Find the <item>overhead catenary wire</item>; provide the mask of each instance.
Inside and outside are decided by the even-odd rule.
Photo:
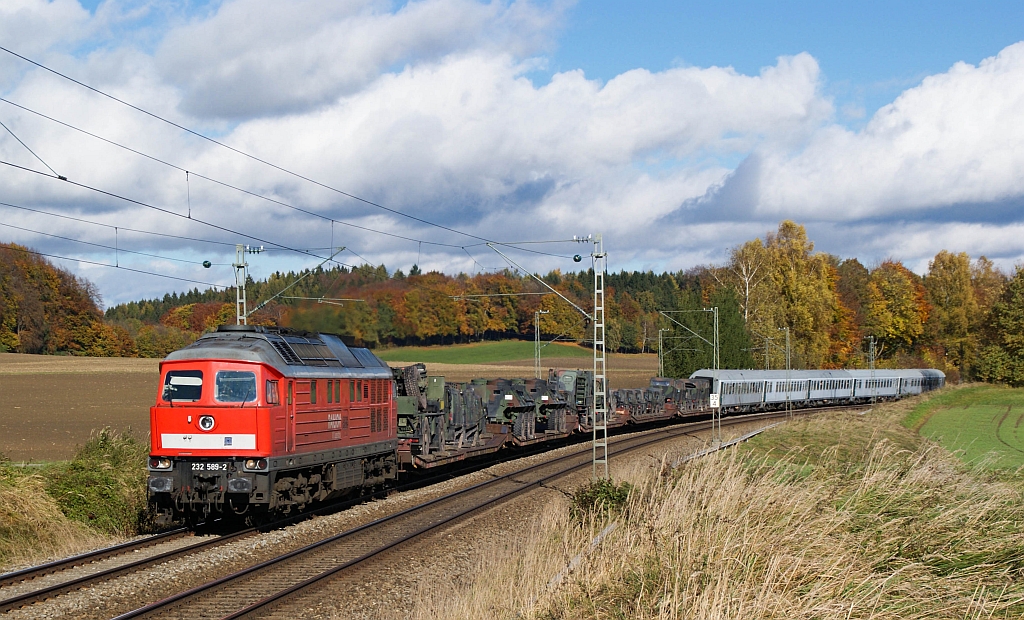
[[[59,178],[63,178],[23,141],[5,124],[0,120],[0,125],[40,162],[53,173],[53,175]]]
[[[60,178],[64,182],[94,192],[176,217],[199,223],[206,226],[266,244],[272,245],[301,254],[323,259],[324,257],[305,251],[235,230],[197,218],[191,218],[166,208],[160,207],[135,199],[65,178]],[[9,162],[0,159],[0,164],[32,173],[48,178],[59,178],[46,173]]]
[[[122,144],[37,111],[0,96],[0,101],[70,129],[155,162],[186,173],[186,180],[188,185],[190,177],[197,177],[228,189],[242,193],[290,209],[315,217],[361,230],[412,242],[416,242],[445,247],[458,248],[460,245],[418,239],[365,226],[338,219],[295,206],[280,200],[254,192],[202,174]],[[190,186],[187,185],[189,210],[190,219]]]
[[[27,211],[58,218],[114,229],[136,233],[206,244],[219,245],[233,248],[238,244],[231,242],[219,241],[137,229],[109,224],[63,214],[46,211],[0,201],[0,206]],[[332,249],[327,247],[300,248],[303,253]],[[288,248],[266,248],[263,252],[274,251],[294,251]]]
[[[185,172],[187,185],[191,175],[229,189],[325,220],[347,226],[364,231],[413,242],[441,247],[458,248],[472,247],[485,244],[487,240],[482,237],[475,237],[482,241],[476,244],[464,245],[425,240],[380,230],[331,217],[272,198],[196,172],[104,137],[5,98],[0,97],[0,102],[6,103],[17,108],[98,140],[169,167]],[[517,247],[524,244],[539,244],[568,242],[572,240],[561,240],[557,241],[509,242],[489,241],[496,244],[515,248],[526,252],[566,259],[571,257],[553,253]],[[188,200],[190,219],[190,194]],[[190,186],[186,189],[190,193]]]
[[[85,83],[2,46],[1,50],[22,60],[107,98],[195,136],[250,159],[271,167],[284,173],[366,204],[415,221],[485,242],[493,241],[480,236],[462,231],[393,209],[331,186],[258,157],[156,114]]]
[[[0,251],[4,250],[21,252],[55,259],[73,261],[91,265],[116,269],[147,275],[195,284],[201,284],[216,289],[228,289],[234,285],[224,285],[211,283],[192,279],[153,272],[95,261],[40,252],[24,248],[13,247],[9,246],[0,246]]]
[[[111,246],[72,238],[54,234],[39,231],[3,222],[0,222],[0,226],[11,228],[45,236],[72,242],[106,249],[113,250],[117,253],[129,253],[154,258],[197,265],[203,265],[202,261],[197,261],[164,256],[119,248],[115,240],[115,246]],[[224,266],[229,266],[231,263],[211,263],[211,265]],[[116,231],[118,227],[113,227]]]

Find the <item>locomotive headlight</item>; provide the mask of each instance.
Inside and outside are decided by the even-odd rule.
[[[267,469],[268,464],[266,459],[256,459],[253,458],[244,460],[244,469],[249,470],[263,470]]]
[[[198,423],[199,423],[199,428],[204,431],[209,431],[214,427],[215,421],[213,416],[208,415],[200,416]]]
[[[171,468],[172,464],[170,458],[158,457],[154,457],[150,459],[149,464],[150,468],[156,470],[166,470]]]

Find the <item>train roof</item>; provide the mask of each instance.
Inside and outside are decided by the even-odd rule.
[[[866,370],[862,369],[852,370],[827,369],[815,370],[747,370],[721,369],[717,371],[710,369],[700,369],[691,374],[691,378],[705,378],[710,379],[714,377],[721,381],[787,380],[796,380],[846,378],[862,379],[877,378],[946,377],[942,371],[934,369],[884,369]]]
[[[272,327],[244,325],[219,326],[218,331],[205,334],[191,344],[168,355],[164,361],[212,359],[255,362],[270,365],[286,376],[315,378],[326,376],[391,379],[393,375],[387,364],[365,348],[348,347],[338,335]]]
[[[691,374],[691,378],[703,378],[710,379],[714,377],[721,381],[732,381],[781,380],[802,380],[822,378],[851,378],[848,370],[751,370],[718,369],[717,373],[711,369],[700,369]]]

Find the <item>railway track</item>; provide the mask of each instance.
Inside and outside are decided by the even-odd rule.
[[[589,466],[590,447],[456,492],[326,539],[127,613],[119,617],[175,617],[173,610],[185,605],[188,611],[178,617],[234,617],[236,611],[257,603],[270,592],[277,592],[283,597],[297,595],[339,571],[344,572],[418,535],[464,516],[582,466]],[[308,518],[313,515],[336,511],[366,500],[363,497],[327,506],[256,528],[251,528],[121,562],[146,548],[160,545],[188,535],[184,528],[0,576],[0,613],[23,607],[165,563],[218,547]],[[612,445],[618,453],[708,428],[711,422],[704,421],[652,430],[644,434],[618,438]],[[258,585],[247,587],[248,597],[239,595],[240,601],[226,606],[221,602],[211,605],[211,611],[196,615],[203,600],[219,598],[214,592],[233,588],[248,576]],[[487,466],[477,463],[457,471],[429,477],[396,489],[416,488]],[[726,419],[724,425],[786,416],[784,411]],[[574,458],[584,460],[564,471],[542,475],[543,471]],[[284,563],[301,568],[287,569],[293,576],[282,580],[276,568]],[[272,574],[271,586],[259,581],[261,575]],[[76,573],[69,579],[54,579],[56,573]],[[518,458],[542,452],[538,449],[514,456]],[[288,593],[279,592],[284,583],[290,584]],[[489,499],[474,502],[468,499],[471,492],[473,497]],[[355,553],[367,549],[377,549],[372,554]],[[38,580],[42,587],[27,587]],[[265,604],[277,604],[277,598]],[[315,577],[311,584],[301,585]]]
[[[137,551],[189,535],[187,528],[177,528],[137,540],[131,541],[43,564],[4,574],[0,574],[0,587],[13,585],[80,566],[101,561],[108,558]]]
[[[176,528],[137,540],[130,541],[47,563],[0,575],[0,613],[23,607],[153,566],[224,545],[267,531],[287,526],[308,518],[341,510],[382,495],[378,493],[330,504],[283,519],[219,536],[194,544],[179,547],[119,562],[119,558],[127,558],[147,549],[169,543],[193,534],[186,528]],[[399,491],[419,488],[484,468],[502,460],[493,460],[471,464],[458,469],[418,479],[393,489]],[[541,446],[509,457],[520,458],[544,452]],[[76,573],[65,579],[52,578],[65,572]],[[38,580],[40,583],[37,588],[27,585]],[[92,566],[78,571],[72,569]]]
[[[137,618],[223,618],[265,617],[288,600],[304,596],[329,581],[333,584],[357,568],[363,568],[426,533],[458,521],[528,490],[583,468],[590,467],[591,449],[587,447],[465,488],[338,534],[118,616],[117,620]],[[639,435],[620,438],[610,446],[613,454],[620,454],[711,427],[711,421],[666,428]],[[746,416],[723,421],[723,425],[786,417],[784,412]]]

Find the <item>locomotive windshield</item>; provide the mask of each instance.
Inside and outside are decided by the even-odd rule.
[[[166,401],[198,401],[201,397],[203,378],[203,373],[199,370],[173,370],[166,373],[162,398]]]
[[[215,380],[216,386],[215,397],[218,402],[237,403],[253,402],[256,398],[256,378],[254,372],[244,371],[217,371]]]

